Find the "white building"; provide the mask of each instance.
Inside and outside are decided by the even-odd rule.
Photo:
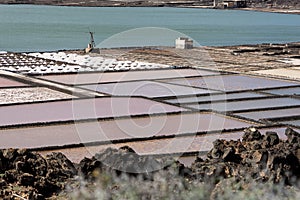
[[[189,39],[190,38],[179,37],[178,39],[177,37],[175,44],[176,42],[176,48],[179,49],[192,49],[193,47],[193,40]]]
[[[229,8],[243,8],[247,7],[247,1],[245,0],[224,0],[222,4],[224,9]]]

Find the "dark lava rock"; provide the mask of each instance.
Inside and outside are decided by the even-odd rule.
[[[161,158],[155,158],[151,156],[142,156],[135,153],[134,150],[128,147],[124,147],[117,149],[109,148],[97,154],[91,158],[84,158],[79,164],[79,171],[83,174],[86,179],[91,180],[97,179],[100,173],[106,173],[113,174],[119,176],[125,174],[131,178],[137,178],[138,181],[141,178],[145,180],[154,180],[155,173],[166,172],[172,174],[176,174],[182,177],[191,177],[192,171],[181,163],[176,161],[172,158],[167,157]]]
[[[31,174],[27,173],[22,174],[19,178],[18,176],[20,184],[24,186],[33,186],[35,181],[35,177]]]
[[[267,141],[267,147],[270,147],[278,144],[279,142],[279,137],[277,133],[275,132],[268,132],[270,131],[266,132],[265,139],[263,140]]]
[[[44,199],[58,193],[64,189],[66,184],[70,181],[79,173],[89,180],[93,181],[102,172],[120,175],[124,173],[131,178],[141,177],[150,181],[154,180],[155,173],[166,172],[172,177],[174,173],[191,181],[203,181],[210,184],[217,184],[224,179],[232,178],[237,181],[247,182],[247,179],[262,182],[283,183],[287,185],[296,185],[300,180],[300,134],[290,128],[286,129],[285,133],[287,137],[286,141],[280,140],[276,132],[268,132],[264,135],[254,128],[247,128],[242,140],[237,141],[217,140],[213,143],[213,147],[207,154],[207,159],[197,158],[190,168],[186,167],[182,164],[169,158],[155,158],[151,156],[142,156],[135,153],[134,150],[127,146],[117,149],[109,148],[96,154],[91,158],[85,158],[76,166],[61,153],[53,153],[44,157],[40,154],[23,149],[8,149],[0,150],[0,199],[13,199],[12,194],[21,194],[27,199]]]
[[[219,139],[213,142],[213,148],[212,150],[208,152],[207,157],[213,159],[218,159],[222,158],[223,154],[224,154],[225,146],[225,140],[219,140]]]
[[[249,128],[244,130],[244,134],[242,142],[238,141],[233,141],[217,140],[213,143],[214,147],[208,152],[206,160],[198,159],[192,164],[192,173],[195,179],[204,180],[210,179],[219,180],[221,176],[223,178],[236,177],[253,178],[258,181],[271,181],[275,183],[284,183],[290,185],[300,181],[300,134],[290,128],[286,129],[287,141],[280,140],[277,133],[273,132],[267,132],[264,136],[256,128]]]
[[[211,159],[222,160],[222,161],[240,163],[241,159],[242,160],[239,154],[236,153],[244,151],[244,148],[241,148],[242,146],[240,141],[232,141],[220,140],[216,140],[213,144],[214,146],[212,150],[208,152],[207,157]]]
[[[142,174],[146,177],[152,173],[150,172],[156,171],[161,169],[165,166],[156,159],[150,156],[141,156],[135,153],[134,150],[128,147],[123,147],[119,149],[108,148],[92,157],[91,159],[85,157],[79,164],[81,173],[85,175],[85,177],[92,176],[95,170],[106,171],[112,171],[118,174],[126,173],[132,176],[136,176]]]
[[[55,182],[55,180],[52,180],[48,178],[44,177],[40,177],[34,184],[34,187],[38,192],[40,194],[47,197],[47,196],[51,196],[54,193],[56,193],[62,190],[63,189],[62,185],[58,182]]]
[[[279,142],[279,137],[277,133],[275,132],[273,132],[267,131],[265,135],[264,134],[263,139],[260,143],[259,141],[261,148],[266,148],[275,147],[278,143],[279,145],[280,140]]]
[[[260,132],[255,128],[247,128],[249,129],[245,129],[244,132],[244,136],[242,138],[243,140],[241,141],[246,142],[256,141],[262,139],[262,136]]]
[[[266,165],[268,160],[268,154],[269,154],[267,150],[261,149],[260,150],[256,150],[250,153],[251,159],[252,162],[258,164],[262,164]]]
[[[25,149],[5,149],[0,151],[0,171],[3,175],[1,183],[1,187],[3,191],[0,195],[0,199],[6,198],[10,196],[14,193],[16,188],[20,189],[19,193],[23,193],[29,199],[42,199],[51,195],[63,189],[67,180],[68,180],[78,173],[72,162],[66,158],[63,154],[59,153],[54,153],[45,157],[44,157],[37,153],[35,153]],[[17,186],[10,188],[8,184]]]
[[[295,144],[293,143],[299,144],[300,142],[300,134],[293,130],[294,129],[288,128],[287,128],[285,132],[285,136],[286,135],[288,139],[287,140],[288,143]]]
[[[7,185],[7,182],[5,180],[1,179],[0,180],[0,189]]]
[[[4,180],[5,180],[9,183],[13,183],[17,181],[17,178],[18,174],[16,170],[13,169],[5,171],[4,176],[3,175]]]
[[[232,147],[227,147],[224,152],[224,153],[222,157],[223,160],[227,162],[231,162],[240,163],[241,159],[241,157],[235,153],[235,149]]]
[[[72,177],[77,174],[77,171],[74,165],[64,154],[56,152],[46,156],[47,165],[48,167],[48,171],[47,176],[57,180],[60,181],[64,181],[64,180],[69,178]]]
[[[219,181],[223,179],[232,177],[236,173],[237,165],[239,164],[228,162],[217,162],[206,160],[206,161],[199,163],[193,163],[192,168],[192,176],[199,181],[203,182],[216,184]]]

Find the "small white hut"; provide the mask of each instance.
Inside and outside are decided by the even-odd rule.
[[[192,49],[193,47],[193,40],[192,40],[188,38],[182,37],[178,37],[180,38],[177,38],[175,42],[176,44],[176,48],[179,49]]]

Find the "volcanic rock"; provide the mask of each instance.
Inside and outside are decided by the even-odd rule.
[[[216,140],[211,151],[208,152],[206,160],[198,158],[192,165],[192,173],[195,178],[201,180],[211,179],[220,180],[220,177],[224,178],[233,177],[243,177],[248,176],[253,178],[258,181],[271,181],[275,183],[283,183],[291,185],[300,180],[300,165],[299,161],[300,153],[300,134],[290,128],[286,129],[287,140],[285,141],[279,139],[277,133],[273,132],[268,132],[263,136],[256,128],[249,128],[244,130],[244,134],[242,142],[238,141],[234,141]]]
[[[95,154],[91,159],[85,157],[79,164],[80,168],[80,172],[85,175],[85,177],[91,176],[95,170],[106,171],[112,171],[118,174],[126,173],[132,176],[137,176],[135,175],[141,174],[145,175],[145,177],[151,174],[151,172],[161,169],[164,167],[158,160],[150,156],[141,156],[135,153],[133,149],[126,147],[118,149],[109,148],[99,153]]]
[[[22,174],[19,178],[18,176],[20,184],[24,186],[33,186],[35,181],[35,177],[31,174],[27,173]]]
[[[260,132],[255,128],[249,128],[244,130],[244,134],[242,138],[243,140],[243,142],[249,142],[256,141],[262,139],[262,136]]]
[[[293,130],[294,129],[288,128],[287,128],[285,132],[285,136],[286,135],[288,139],[287,138],[287,142],[291,144],[296,144],[294,143],[299,144],[300,142],[300,134]]]
[[[74,166],[72,162],[66,158],[63,154],[59,153],[54,153],[50,155],[46,156],[46,158],[37,153],[35,153],[25,149],[5,149],[0,151],[0,172],[4,175],[0,179],[1,184],[0,185],[2,191],[3,191],[0,195],[0,199],[8,198],[14,193],[16,188],[20,190],[16,193],[21,193],[25,195],[28,199],[40,199],[45,197],[50,196],[54,193],[62,190],[65,186],[65,182],[78,173]],[[19,187],[11,187],[7,184],[15,185]]]
[[[198,181],[210,184],[217,184],[224,179],[233,178],[232,180],[246,183],[248,179],[254,181],[262,183],[266,182],[277,183],[282,183],[286,185],[296,185],[300,180],[300,134],[290,128],[286,129],[287,140],[280,140],[276,132],[268,132],[264,135],[254,128],[249,128],[244,131],[243,141],[237,140],[238,141],[217,140],[213,143],[213,147],[207,154],[205,159],[198,157],[189,169],[177,161],[168,157],[159,159],[152,156],[142,156],[135,153],[134,150],[127,146],[117,149],[109,148],[96,154],[91,158],[85,158],[77,165],[68,160],[66,156],[61,153],[53,153],[44,157],[37,153],[24,149],[8,149],[0,150],[0,199],[13,199],[13,194],[20,194],[27,199],[44,199],[58,193],[64,189],[66,185],[78,174],[82,175],[88,180],[93,181],[99,173],[106,172],[117,175],[126,174],[130,178],[141,177],[148,180],[154,181],[155,173],[166,172],[172,177],[175,171],[180,176],[192,181]]]

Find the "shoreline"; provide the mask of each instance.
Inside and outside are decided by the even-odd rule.
[[[272,43],[264,42],[266,43],[247,44],[248,43],[242,44],[222,45],[207,45],[196,47],[194,47],[194,49],[201,48],[231,48],[229,49],[236,48],[250,47],[255,48],[260,48],[263,46],[270,45],[270,47],[275,46],[283,46],[296,45],[300,44],[300,40],[298,41],[284,42]],[[67,52],[71,53],[76,52],[76,53],[80,52],[84,52],[84,48],[72,48],[68,49],[58,49],[54,50],[38,51],[20,51],[22,52],[16,51],[11,51],[3,50],[4,52],[13,53],[33,53],[38,52],[42,53],[57,52]],[[129,50],[144,49],[158,49],[156,48],[162,49],[175,48],[172,46],[137,46],[133,47],[122,47],[104,48],[100,48],[100,50],[125,50],[125,49]]]
[[[101,4],[103,3],[97,4],[87,3],[83,4],[77,3],[0,3],[0,5],[26,5],[47,6],[52,6],[73,7],[83,7],[87,8],[92,7],[90,8],[101,7],[135,7],[154,8],[158,7],[177,8],[183,8],[204,9],[225,10],[233,10],[246,11],[263,12],[272,13],[285,14],[289,14],[300,15],[300,8],[293,8],[295,9],[287,8],[274,7],[270,8],[256,7],[238,8],[226,9],[218,8],[208,5],[189,5],[189,3],[158,3],[140,2],[140,4],[134,4],[137,2],[122,2],[124,3],[116,2],[112,2],[108,1],[108,2]]]
[[[246,46],[255,48],[256,47],[261,48],[259,47],[268,45],[272,46],[276,46],[278,45],[280,46],[293,45],[297,45],[300,43],[300,39],[296,41],[279,42],[269,43],[271,42],[254,43],[243,43],[239,44],[221,45],[202,45],[198,47],[193,47],[196,48],[238,48],[242,48]],[[0,49],[0,55],[2,53],[1,52],[6,53],[34,53],[39,52],[39,53],[60,52],[67,52],[71,53],[76,52],[76,53],[85,51],[83,50],[85,49],[81,47],[75,48],[54,49],[43,50],[25,51],[11,51],[4,49]],[[145,49],[150,49],[163,48],[161,49],[170,48],[174,48],[174,46],[133,46],[131,47],[120,47],[104,48],[100,48],[100,50],[111,50],[115,49],[120,50],[124,49],[131,50],[142,49],[147,48]],[[256,11],[259,12],[261,11]]]
[[[285,14],[289,14],[300,15],[300,9],[294,9],[292,10],[288,9],[272,8],[240,8],[237,10],[247,11],[264,12],[272,13]]]

